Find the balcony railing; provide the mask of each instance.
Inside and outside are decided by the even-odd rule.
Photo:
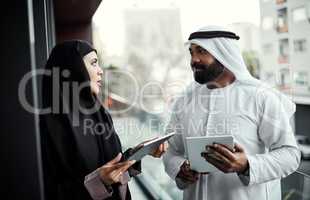
[[[296,171],[296,172],[283,179],[281,183],[282,195],[282,199],[285,200],[310,200],[310,176],[302,172],[298,171]]]

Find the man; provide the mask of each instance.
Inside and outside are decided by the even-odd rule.
[[[209,26],[191,34],[188,41],[191,58],[191,66],[196,83],[189,86],[184,95],[176,100],[173,107],[170,121],[167,127],[167,132],[176,131],[178,135],[169,140],[169,148],[164,157],[165,170],[171,178],[175,180],[178,187],[184,191],[183,196],[185,200],[201,199],[206,200],[236,200],[249,199],[253,200],[276,199],[281,199],[280,179],[292,173],[298,168],[300,161],[300,152],[297,146],[293,131],[290,125],[290,119],[295,111],[295,104],[282,94],[259,81],[251,76],[245,65],[240,52],[235,42],[240,38],[236,35],[220,27]],[[206,165],[210,163],[220,170],[210,173],[200,173],[190,170],[190,164],[186,158],[186,147],[183,142],[187,136],[204,136],[207,135],[233,135],[235,143],[234,150],[218,144],[206,147],[206,152],[201,152],[206,161]]]

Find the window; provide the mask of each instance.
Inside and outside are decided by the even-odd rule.
[[[307,19],[306,9],[303,5],[302,7],[299,7],[292,10],[292,18],[294,22],[298,22],[303,21]]]
[[[278,85],[282,87],[283,89],[288,87],[290,82],[290,70],[287,68],[283,68],[279,70],[280,79]]]
[[[306,71],[300,71],[295,73],[294,74],[294,81],[296,85],[301,86],[307,86],[308,84],[308,72]]]
[[[283,8],[283,9],[278,10],[278,15],[277,26],[277,30],[279,33],[288,32],[288,28],[287,15],[287,8]]]
[[[294,40],[294,51],[297,52],[305,52],[307,49],[307,40],[305,39],[301,39],[297,40]]]
[[[279,42],[279,63],[288,63],[289,53],[289,43],[288,39],[281,39]]]

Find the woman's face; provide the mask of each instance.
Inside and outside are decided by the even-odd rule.
[[[83,60],[84,62],[90,77],[90,82],[91,92],[96,95],[98,95],[100,91],[100,89],[102,85],[101,81],[102,79],[103,71],[101,68],[98,63],[98,59],[97,55],[95,51],[91,51],[90,53],[86,54],[83,58]]]

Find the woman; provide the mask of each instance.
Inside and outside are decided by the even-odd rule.
[[[67,41],[57,45],[53,48],[46,65],[46,73],[43,77],[42,103],[44,108],[48,109],[48,114],[41,115],[42,143],[46,199],[84,200],[89,199],[131,199],[127,184],[129,177],[140,173],[141,163],[131,161],[121,162],[125,154],[129,154],[129,150],[122,154],[121,145],[119,138],[114,129],[112,120],[110,115],[101,104],[96,97],[100,91],[103,72],[99,65],[96,50],[91,47],[87,42],[76,40],[74,41]],[[163,143],[151,156],[158,157],[167,149]]]

